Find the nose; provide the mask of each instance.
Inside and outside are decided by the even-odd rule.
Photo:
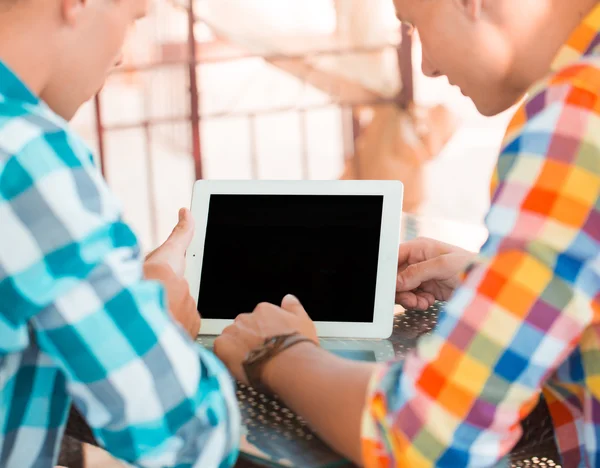
[[[442,73],[432,65],[426,57],[424,53],[422,53],[422,66],[421,66],[423,74],[428,77],[436,78],[442,75]]]

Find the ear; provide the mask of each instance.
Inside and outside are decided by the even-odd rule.
[[[89,0],[61,0],[61,12],[63,21],[70,25],[74,25],[83,11]]]

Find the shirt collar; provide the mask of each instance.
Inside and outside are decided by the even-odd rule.
[[[590,55],[597,49],[600,44],[600,3],[586,16],[573,32],[567,41],[560,49],[552,63],[551,68],[551,72],[557,72],[580,60],[583,57]]]
[[[0,95],[10,100],[14,100],[34,104],[39,104],[39,98],[35,96],[32,92],[10,68],[0,60]]]

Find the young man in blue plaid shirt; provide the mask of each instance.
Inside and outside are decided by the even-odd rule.
[[[240,423],[233,382],[221,363],[210,353],[196,347],[192,340],[199,330],[199,318],[183,277],[184,255],[194,227],[188,211],[181,211],[179,224],[165,244],[143,261],[135,236],[121,218],[120,206],[93,165],[91,154],[67,123],[79,106],[99,89],[117,58],[128,28],[147,11],[147,0],[0,0],[0,466],[4,468],[51,467],[56,459],[70,404],[74,403],[91,426],[98,440],[112,455],[136,466],[223,467],[232,465],[236,458]]]

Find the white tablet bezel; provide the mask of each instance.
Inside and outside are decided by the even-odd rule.
[[[357,339],[335,338],[320,338],[320,346],[324,349],[332,353],[339,350],[364,351],[372,351],[375,355],[375,362],[388,362],[394,359],[395,355],[391,341],[384,339]],[[196,341],[200,345],[212,351],[214,344],[214,340],[218,337],[212,336],[199,336]],[[362,361],[366,363],[371,361]]]
[[[354,351],[372,351],[375,355],[375,362],[388,362],[394,359],[395,355],[392,343],[386,339],[364,339],[322,338],[320,342],[321,347],[326,350],[333,353],[337,350],[343,350],[348,349]]]
[[[397,271],[397,266],[403,191],[403,187],[400,181],[276,181],[255,180],[234,181],[203,180],[195,182],[191,210],[196,224],[195,234],[186,255],[187,260],[186,275],[192,296],[197,302],[198,298],[210,199],[212,194],[258,195],[383,195],[382,219],[373,322],[362,323],[350,322],[315,322],[319,337],[361,338],[387,338],[392,334]],[[206,319],[202,320],[201,335],[217,335],[233,321],[225,319]]]

